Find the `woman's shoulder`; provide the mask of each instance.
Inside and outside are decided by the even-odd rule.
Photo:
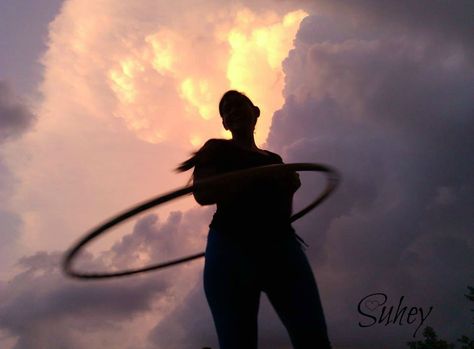
[[[201,149],[206,148],[221,146],[225,145],[229,143],[229,140],[226,139],[212,138],[205,142]]]
[[[198,150],[197,155],[199,163],[208,162],[213,162],[221,158],[225,152],[224,148],[225,149],[228,143],[228,140],[222,139],[213,138],[206,141],[202,147]]]
[[[207,140],[204,144],[199,150],[195,151],[191,157],[187,160],[180,164],[176,169],[179,173],[180,172],[186,171],[194,167],[203,165],[208,164],[217,163],[221,161],[225,152],[223,150],[228,141],[224,139],[218,139],[214,138]]]
[[[264,150],[268,155],[272,157],[276,160],[281,163],[283,163],[283,161],[282,157],[278,154],[268,150]]]
[[[204,144],[199,151],[200,153],[203,152],[217,152],[228,145],[229,141],[225,139],[212,138],[208,140],[204,143]]]
[[[235,152],[238,148],[228,139],[211,138],[213,139],[208,139],[198,152],[202,158],[207,158],[219,156],[224,156],[224,154],[229,154],[229,152]],[[262,149],[260,152],[264,152],[268,156],[278,163],[283,163],[282,157],[278,154],[271,151]],[[239,155],[242,155],[239,151]]]

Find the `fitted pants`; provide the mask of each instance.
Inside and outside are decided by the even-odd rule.
[[[204,279],[204,290],[212,314],[218,337],[220,349],[257,349],[258,314],[260,293],[265,292],[270,302],[287,330],[294,349],[324,349],[331,348],[327,333],[327,328],[316,282],[304,251],[294,235],[264,244],[253,245],[238,243],[234,239],[211,228],[209,233],[205,256]]]

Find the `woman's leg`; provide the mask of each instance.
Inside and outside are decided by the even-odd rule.
[[[211,310],[218,336],[220,349],[257,349],[257,325],[260,291],[257,287],[255,269],[232,242],[220,236],[218,232],[211,230],[208,237],[208,242],[206,250],[204,273],[204,288],[207,300]]]
[[[318,289],[311,267],[304,252],[296,240],[280,248],[267,259],[264,285],[264,289],[271,303],[288,331],[294,349],[324,349],[331,348],[327,333],[327,329]]]

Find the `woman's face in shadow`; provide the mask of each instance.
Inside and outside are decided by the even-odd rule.
[[[248,101],[241,97],[237,96],[231,96],[223,100],[221,113],[223,125],[225,129],[230,131],[233,133],[242,133],[249,132],[253,133],[256,123],[258,115],[256,115],[255,108],[252,104],[251,106]]]

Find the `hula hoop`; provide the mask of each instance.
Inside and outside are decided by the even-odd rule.
[[[295,163],[291,164],[279,164],[256,167],[207,178],[203,180],[197,181],[190,185],[162,195],[142,203],[116,216],[94,229],[75,244],[65,255],[62,265],[63,270],[68,276],[81,279],[93,279],[119,277],[155,270],[187,262],[204,256],[204,252],[136,269],[130,269],[122,271],[105,273],[86,273],[73,270],[72,266],[72,262],[74,258],[85,245],[112,227],[121,223],[135,215],[151,208],[185,195],[190,194],[198,188],[212,185],[221,180],[234,180],[242,176],[249,175],[275,174],[279,172],[294,171],[307,171],[322,172],[326,173],[327,179],[326,187],[318,197],[309,205],[297,213],[291,216],[290,221],[293,222],[306,214],[313,209],[329,196],[335,189],[339,182],[339,176],[336,170],[325,165],[310,163]]]

